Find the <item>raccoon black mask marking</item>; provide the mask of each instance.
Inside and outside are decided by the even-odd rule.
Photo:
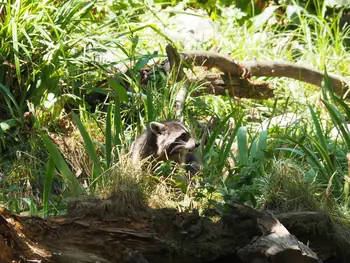
[[[151,122],[148,128],[139,135],[134,142],[131,149],[131,155],[132,163],[136,163],[140,160],[148,157],[152,157],[158,160],[166,161],[167,159],[172,160],[180,164],[186,164],[185,168],[193,174],[199,170],[199,164],[198,160],[192,152],[200,144],[193,139],[182,122],[174,120],[171,121],[155,122]],[[192,162],[192,165],[188,164]]]

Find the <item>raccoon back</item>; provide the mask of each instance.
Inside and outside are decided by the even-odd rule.
[[[145,130],[144,132],[139,135],[133,143],[131,149],[131,160],[133,164],[135,164],[140,160],[156,154],[157,152],[157,139],[155,135],[149,130]]]

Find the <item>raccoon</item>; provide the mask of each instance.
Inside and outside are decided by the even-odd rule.
[[[163,161],[170,160],[185,166],[183,167],[193,175],[199,171],[200,167],[199,161],[197,157],[193,152],[199,145],[190,135],[183,123],[177,120],[169,120],[161,122],[151,122],[148,128],[141,133],[132,144],[131,149],[131,161],[134,165],[140,160],[147,158],[150,158],[156,161]]]

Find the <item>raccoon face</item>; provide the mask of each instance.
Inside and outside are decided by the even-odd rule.
[[[166,121],[161,123],[157,122],[150,122],[150,128],[151,132],[156,135],[157,141],[157,155],[163,159],[171,159],[178,162],[182,162],[183,157],[187,152],[191,152],[200,145],[195,141],[193,137],[189,133],[184,124],[179,121]]]

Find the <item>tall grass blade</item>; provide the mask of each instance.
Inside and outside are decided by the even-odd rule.
[[[72,114],[72,115],[75,122],[83,138],[85,146],[85,150],[86,150],[94,165],[94,169],[93,170],[96,177],[100,176],[103,172],[103,170],[97,154],[92,141],[89,135],[81,121],[78,117],[73,111]]]
[[[350,137],[349,132],[346,121],[345,120],[341,113],[331,104],[328,102],[324,100],[320,100],[323,102],[327,109],[331,117],[333,123],[336,127],[339,132],[340,130],[342,137],[346,143],[349,150],[350,148]]]
[[[301,144],[296,140],[295,139],[288,136],[280,137],[280,139],[283,141],[291,142],[297,146],[302,150],[300,151],[296,150],[298,149],[292,148],[278,148],[278,150],[283,150],[290,151],[294,153],[296,153],[302,156],[305,155],[307,156],[307,159],[309,163],[317,167],[322,177],[322,180],[323,178],[327,184],[331,176],[328,176],[327,172],[323,166],[320,162],[317,156],[312,151],[302,144]]]
[[[49,152],[50,153],[50,157],[54,160],[55,165],[61,173],[67,184],[67,185],[71,187],[73,195],[77,196],[83,192],[82,188],[79,184],[75,176],[73,176],[72,172],[59,151],[56,146],[50,139],[46,134],[41,134],[41,136],[44,142],[45,146]]]
[[[330,154],[327,150],[327,148],[324,148],[317,140],[310,136],[307,136],[316,148],[317,149],[319,153],[326,162],[325,162],[324,166],[327,171],[329,176],[331,176],[334,172],[334,166],[330,158]]]
[[[51,190],[52,183],[55,170],[55,163],[51,155],[47,164],[47,169],[45,179],[44,189],[43,196],[43,216],[45,219],[48,215],[49,201],[49,197]]]
[[[96,186],[100,177],[96,172],[95,166],[93,162],[92,164],[92,168],[91,177],[89,188],[92,193],[94,193],[96,188]],[[100,183],[102,183],[101,181]]]
[[[114,115],[114,146],[117,146],[118,149],[120,145],[121,145],[121,105],[119,97],[117,93],[115,96]],[[117,155],[119,152],[117,149]]]
[[[222,130],[224,126],[229,119],[234,116],[235,112],[232,112],[230,113],[222,119],[222,120],[217,126],[213,133],[210,136],[204,150],[205,153],[208,153],[212,148],[214,146],[215,140],[219,134]]]
[[[127,92],[125,88],[121,85],[118,82],[118,81],[112,78],[109,78],[108,81],[108,85],[109,83],[110,87],[114,89],[119,97],[120,101],[125,102],[128,100]]]
[[[0,83],[0,91],[3,91],[0,93],[3,93],[6,100],[7,102],[7,97],[9,98],[15,107],[15,108],[17,112],[17,117],[14,113],[12,109],[12,107],[8,102],[8,107],[11,113],[15,119],[20,117],[23,116],[19,106],[18,105],[16,101],[16,100],[11,93],[7,88],[7,87]]]
[[[345,101],[339,98],[340,97],[335,96],[334,98],[337,103],[342,107],[345,112],[347,118],[346,118],[349,122],[350,120],[350,107],[344,102]]]
[[[231,147],[233,142],[236,137],[238,130],[240,126],[240,122],[239,124],[238,122],[235,128],[230,136],[230,137],[225,147],[223,147],[219,154],[219,160],[221,161],[219,165],[218,166],[218,171],[222,171],[225,165],[225,162],[227,159],[231,150]],[[223,141],[226,141],[226,137],[225,140]]]
[[[14,5],[13,8],[16,10],[14,15],[11,19],[12,37],[12,38],[14,53],[15,66],[17,77],[18,83],[21,83],[21,72],[19,59],[18,54],[19,56],[19,51],[18,44],[19,46],[17,31],[17,21],[16,21],[21,8],[21,1],[19,0],[17,0]]]
[[[350,153],[347,153],[348,172],[347,175],[345,173],[344,178],[344,188],[343,192],[344,194],[344,198],[347,202],[349,200],[349,196],[350,182]]]
[[[316,134],[319,140],[321,145],[324,149],[325,151],[329,151],[326,149],[328,149],[326,141],[324,136],[319,122],[315,112],[314,112],[313,108],[309,105],[308,105],[312,118],[316,131]]]
[[[336,96],[335,95],[332,85],[329,79],[329,78],[326,67],[324,71],[324,76],[321,84],[322,88],[322,94],[325,101],[329,101],[328,95],[326,94],[329,94],[331,98],[332,99],[334,100]]]
[[[150,88],[147,89],[147,95],[146,93],[147,99],[147,103],[146,107],[147,111],[148,122],[153,121],[155,116],[154,115],[154,109],[153,100],[153,96],[152,92]]]
[[[107,111],[106,122],[106,126],[105,137],[106,135],[105,142],[105,150],[106,164],[107,168],[109,168],[111,163],[112,145],[112,143],[111,118],[112,104],[109,104]]]

